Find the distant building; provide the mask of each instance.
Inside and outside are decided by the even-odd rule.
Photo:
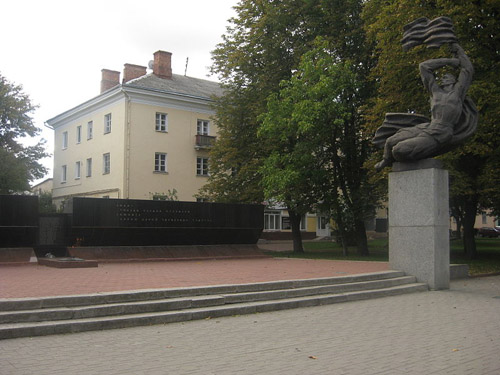
[[[147,74],[147,67],[130,64],[124,64],[123,80],[120,84],[120,72],[102,69],[101,94],[47,121],[55,134],[53,200],[58,207],[66,200],[74,196],[100,197],[104,198],[159,199],[175,191],[178,199],[184,201],[193,201],[198,190],[205,184],[209,171],[209,161],[208,150],[214,141],[217,129],[213,119],[214,112],[211,106],[214,97],[222,93],[220,85],[215,82],[174,74],[171,68],[171,52],[157,51],[152,62],[152,73]]]
[[[31,192],[35,195],[39,195],[42,193],[51,193],[53,188],[53,180],[52,178],[48,178],[43,181],[35,185],[31,188]]]

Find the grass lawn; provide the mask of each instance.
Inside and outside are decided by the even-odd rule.
[[[372,261],[388,261],[388,238],[384,238],[368,241],[370,256],[366,257],[357,256],[355,247],[349,248],[349,256],[345,258],[342,254],[342,249],[339,244],[330,241],[304,242],[304,247],[305,251],[303,254],[291,252],[276,252],[270,251],[266,253],[274,257],[304,258],[309,259],[355,260]],[[487,274],[500,272],[500,238],[476,238],[476,244],[478,252],[478,259],[471,260],[466,257],[463,248],[463,244],[461,240],[452,240],[450,243],[450,263],[455,264],[468,264],[471,275]]]

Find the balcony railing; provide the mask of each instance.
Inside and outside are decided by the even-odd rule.
[[[215,141],[216,137],[214,136],[203,135],[197,134],[195,137],[195,148],[197,149],[208,148],[212,147]]]

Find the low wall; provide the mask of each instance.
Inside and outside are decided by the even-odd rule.
[[[33,248],[29,247],[20,247],[18,248],[0,248],[0,263],[26,263],[30,262],[31,255],[33,254]]]
[[[68,246],[156,246],[233,244],[256,244],[263,229],[264,207],[259,205],[210,203],[166,201],[133,200],[86,198],[73,198],[67,206],[67,212],[71,218],[71,231]]]

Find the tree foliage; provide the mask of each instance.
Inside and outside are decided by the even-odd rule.
[[[4,77],[0,75],[0,190],[0,194],[6,194],[24,192],[30,190],[29,182],[43,177],[48,170],[38,161],[48,155],[44,149],[44,140],[33,146],[24,146],[19,139],[26,137],[33,137],[39,134],[39,130],[33,123],[31,115],[36,108],[31,102],[29,98],[22,90],[22,86],[17,86],[7,81]]]
[[[432,19],[439,16],[448,16],[453,20],[454,28],[460,44],[464,49],[474,65],[475,73],[472,85],[468,93],[477,105],[480,115],[477,133],[461,147],[442,157],[450,171],[452,182],[450,192],[453,208],[462,212],[464,219],[464,245],[470,257],[475,257],[474,230],[474,219],[479,208],[492,208],[499,207],[495,197],[499,197],[499,173],[498,164],[500,148],[500,126],[497,120],[500,114],[500,82],[498,78],[500,71],[500,24],[496,21],[500,13],[500,2],[486,0],[472,1],[431,0],[433,1],[403,0],[394,1],[371,0],[366,3],[363,15],[370,40],[376,44],[376,55],[378,62],[372,72],[373,78],[378,84],[378,92],[370,106],[367,117],[370,129],[373,133],[381,123],[386,112],[400,112],[413,111],[423,114],[429,113],[428,96],[419,78],[418,64],[426,59],[449,54],[446,45],[438,50],[430,50],[420,47],[403,53],[400,42],[404,25],[422,16]]]
[[[364,85],[352,68],[353,64],[349,61],[340,61],[328,47],[328,43],[319,40],[316,47],[304,54],[297,71],[289,81],[284,81],[280,93],[269,96],[268,111],[264,116],[259,135],[273,141],[274,146],[262,169],[264,190],[267,198],[274,198],[287,204],[292,210],[303,213],[320,202],[334,218],[339,231],[344,239],[349,229],[355,228],[359,254],[368,255],[364,221],[372,215],[378,198],[368,180],[367,170],[363,166],[371,146],[368,139],[361,133],[361,119],[358,110],[364,99],[361,93]]]
[[[269,144],[257,139],[257,131],[260,125],[259,116],[267,110],[266,103],[270,94],[279,92],[279,82],[289,79],[297,68],[302,55],[309,50],[317,36],[322,36],[328,40],[336,55],[341,58],[353,58],[355,69],[369,71],[367,44],[363,42],[364,38],[360,16],[362,0],[283,0],[278,2],[273,0],[243,0],[235,7],[237,15],[232,19],[223,40],[212,53],[213,61],[212,72],[218,75],[225,90],[225,95],[217,100],[216,113],[219,135],[211,155],[209,182],[200,195],[219,201],[263,202],[260,169],[263,161],[270,153]]]

